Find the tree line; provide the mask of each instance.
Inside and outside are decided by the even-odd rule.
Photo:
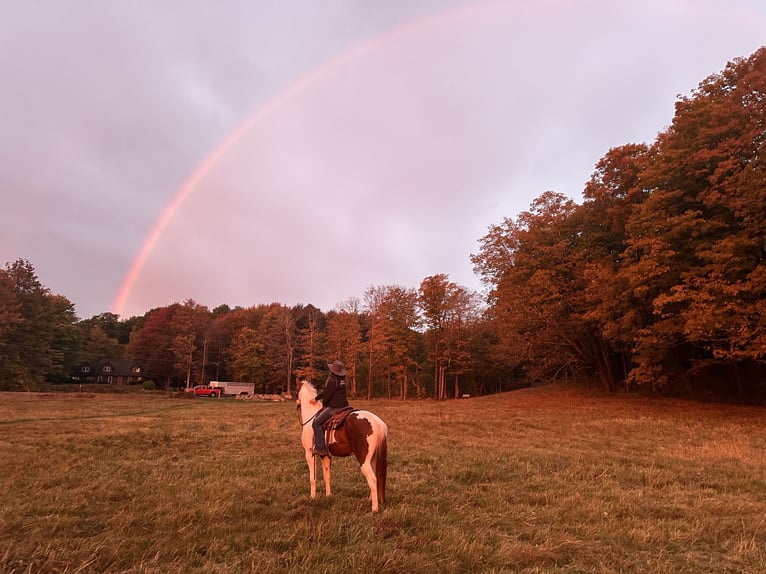
[[[313,379],[323,376],[325,363],[337,358],[347,364],[352,397],[455,397],[503,391],[541,381],[566,378],[594,380],[608,392],[638,388],[695,395],[711,393],[753,400],[766,399],[766,266],[766,47],[747,58],[736,58],[719,73],[707,77],[690,95],[677,98],[673,122],[650,144],[628,144],[610,149],[596,165],[580,203],[551,190],[534,199],[528,210],[489,227],[471,261],[488,290],[483,298],[439,274],[424,278],[417,289],[395,285],[371,287],[327,313],[311,305],[290,307],[275,303],[232,309],[224,304],[211,310],[190,300],[151,310],[143,316],[123,320],[109,312],[79,321],[69,300],[42,287],[30,262],[18,260],[0,270],[0,387],[31,388],[45,380],[62,381],[76,362],[103,357],[136,359],[162,387],[183,386],[218,380],[252,381],[260,392],[289,392],[296,375]]]
[[[525,212],[490,228],[472,262],[490,288],[491,319],[504,327],[495,331],[512,362],[538,378],[583,374],[596,377],[608,392],[621,387],[675,388],[686,393],[701,391],[764,398],[766,387],[766,265],[766,47],[747,58],[732,60],[721,73],[708,76],[688,97],[678,97],[672,122],[651,145],[631,144],[609,150],[596,166],[579,205],[559,193],[545,192]]]
[[[291,393],[296,377],[323,382],[327,363],[339,358],[347,365],[349,392],[354,397],[443,398],[508,390],[516,382],[491,366],[483,367],[475,358],[486,354],[480,329],[483,306],[480,297],[441,274],[425,278],[417,290],[396,285],[368,287],[362,300],[350,299],[327,313],[311,305],[286,306],[276,302],[245,308],[222,305],[211,310],[190,299],[148,311],[144,316],[121,319],[111,312],[78,321],[72,304],[63,296],[51,294],[40,282],[31,263],[19,259],[0,270],[0,308],[5,319],[0,336],[0,385],[5,389],[35,389],[42,381],[67,382],[75,365],[104,358],[126,358],[142,365],[145,375],[164,388],[187,387],[215,380],[234,380],[254,383],[257,393]]]

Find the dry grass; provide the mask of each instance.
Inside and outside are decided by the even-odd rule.
[[[578,389],[545,387],[452,402],[354,402],[381,415],[390,426],[388,503],[380,514],[370,515],[365,483],[353,459],[334,460],[333,498],[309,501],[307,472],[300,448],[297,416],[292,403],[171,399],[156,395],[0,394],[0,473],[0,572],[218,573],[245,572],[388,572],[392,573],[525,572],[760,573],[766,570],[766,433],[763,409],[624,397],[596,397]]]

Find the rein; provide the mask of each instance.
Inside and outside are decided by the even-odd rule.
[[[304,426],[310,422],[317,416],[318,412],[316,412],[307,420],[305,422],[301,421],[301,426]],[[300,413],[299,415],[299,421],[300,419]]]
[[[299,414],[299,421],[301,422],[301,426],[304,426],[311,422],[319,413],[321,409],[316,412],[307,420],[305,422],[301,420],[300,411]],[[301,406],[299,402],[296,406],[297,410],[301,411],[300,410]]]

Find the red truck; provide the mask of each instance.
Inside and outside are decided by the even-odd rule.
[[[205,396],[209,397],[216,398],[220,396],[220,389],[212,387],[205,385],[197,385],[192,388],[186,389],[186,392],[192,392],[196,396]]]

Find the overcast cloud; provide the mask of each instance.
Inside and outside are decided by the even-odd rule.
[[[554,189],[578,200],[596,162],[613,146],[650,141],[671,122],[675,100],[736,57],[747,57],[765,42],[766,8],[761,2],[738,0],[420,1],[353,2],[348,0],[200,1],[5,1],[0,27],[1,121],[0,139],[0,264],[22,258],[32,262],[43,285],[73,301],[81,318],[112,310],[126,317],[190,298],[206,306],[311,303],[326,310],[374,285],[396,284],[416,288],[424,277],[441,272],[468,288],[480,289],[469,259],[488,227],[527,208],[538,194]],[[128,290],[121,289],[153,229],[161,231]],[[160,230],[159,219],[196,171],[201,176]],[[240,128],[218,159],[204,164]]]

